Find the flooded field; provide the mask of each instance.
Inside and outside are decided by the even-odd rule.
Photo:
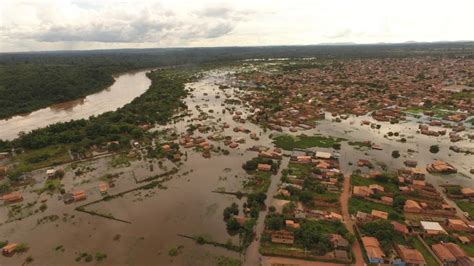
[[[112,220],[75,211],[74,208],[101,198],[97,185],[106,174],[117,175],[114,188],[109,188],[109,195],[119,193],[138,186],[135,179],[139,174],[152,176],[157,173],[148,171],[150,165],[154,165],[155,172],[160,167],[158,161],[132,161],[130,166],[111,167],[112,156],[82,163],[75,167],[88,170],[79,176],[75,176],[70,165],[65,167],[66,175],[62,181],[65,190],[85,189],[88,200],[67,205],[57,198],[57,193],[53,196],[39,196],[34,190],[43,187],[45,180],[44,170],[32,173],[36,182],[22,191],[25,199],[21,204],[26,207],[31,202],[38,202],[23,213],[22,220],[17,219],[21,216],[11,217],[6,207],[1,207],[1,217],[0,238],[7,238],[13,241],[27,241],[30,247],[29,254],[39,263],[50,265],[62,265],[73,262],[80,253],[86,252],[90,254],[101,252],[109,254],[106,263],[110,265],[146,265],[151,261],[162,264],[196,265],[196,260],[206,264],[211,263],[218,256],[223,255],[239,258],[239,253],[228,251],[224,249],[198,245],[192,240],[177,236],[181,234],[191,236],[201,235],[221,243],[231,241],[237,245],[240,238],[228,234],[222,217],[223,209],[233,202],[244,202],[232,196],[211,192],[216,190],[237,191],[242,190],[242,182],[247,176],[241,165],[249,159],[256,156],[256,152],[247,152],[246,149],[257,144],[270,144],[269,138],[265,137],[258,142],[249,138],[248,134],[238,133],[247,141],[238,148],[230,151],[229,155],[215,154],[209,159],[202,157],[201,153],[187,150],[187,159],[174,166],[180,170],[163,183],[164,188],[134,191],[108,201],[104,201],[84,207],[88,211],[107,215],[127,222]],[[159,129],[173,129],[180,133],[184,132],[190,119],[196,119],[200,113],[197,108],[204,112],[213,111],[212,118],[207,119],[206,123],[215,124],[226,122],[231,126],[221,134],[233,135],[232,128],[241,124],[233,121],[230,113],[222,114],[224,107],[224,97],[216,98],[222,92],[215,83],[224,78],[225,72],[210,72],[204,79],[187,85],[194,90],[192,96],[185,100],[191,114],[182,120]],[[0,263],[21,263],[25,258],[20,255],[10,258],[0,257]],[[169,250],[183,245],[182,255],[175,257],[169,255]],[[44,212],[33,212],[41,204],[39,199],[47,199],[46,203],[48,207]],[[253,131],[262,133],[258,126],[246,124]],[[51,221],[46,218],[39,222],[40,218],[59,215]],[[63,251],[54,250],[58,246],[65,247]],[[220,143],[212,143],[216,146],[225,146]],[[208,134],[196,134],[204,137]]]
[[[161,265],[213,265],[218,255],[244,259],[241,254],[221,248],[198,244],[179,235],[203,236],[220,243],[231,242],[238,245],[239,238],[228,234],[223,217],[223,210],[233,202],[243,205],[244,200],[212,191],[242,191],[247,175],[241,165],[258,154],[247,150],[254,145],[273,146],[271,135],[282,134],[261,129],[258,125],[233,121],[230,110],[241,111],[244,118],[252,111],[242,105],[225,103],[225,99],[238,99],[242,91],[235,88],[219,88],[227,78],[229,70],[216,70],[205,73],[202,79],[186,85],[193,91],[185,101],[188,107],[188,115],[156,130],[175,130],[178,135],[185,133],[191,123],[208,125],[210,131],[203,133],[195,132],[193,137],[220,134],[245,140],[237,148],[231,149],[219,141],[209,141],[214,147],[210,158],[204,158],[201,153],[192,149],[181,149],[186,155],[182,162],[175,163],[144,159],[117,166],[112,166],[113,156],[65,166],[66,174],[62,181],[65,191],[84,189],[87,193],[87,200],[66,205],[56,194],[49,196],[34,191],[43,188],[45,181],[45,170],[40,170],[32,173],[35,182],[23,190],[24,199],[20,213],[14,214],[9,207],[0,206],[0,239],[8,239],[13,242],[27,242],[30,248],[27,254],[32,256],[38,265],[62,265],[74,263],[81,253],[95,254],[100,251],[108,255],[104,265]],[[402,167],[404,159],[414,159],[423,167],[434,159],[442,159],[452,163],[460,171],[456,174],[447,176],[428,175],[426,179],[434,184],[457,183],[474,188],[469,170],[473,165],[472,155],[459,154],[449,151],[449,136],[434,138],[415,133],[419,125],[415,119],[394,125],[384,122],[379,130],[360,125],[362,120],[375,121],[367,116],[351,117],[338,123],[332,121],[331,114],[326,114],[326,119],[319,121],[315,129],[283,133],[297,135],[303,133],[307,135],[319,134],[344,138],[350,141],[371,141],[382,146],[383,150],[359,150],[342,141],[340,163],[342,171],[347,174],[356,169],[357,159],[367,159],[386,164],[390,171]],[[145,70],[137,73],[121,75],[110,89],[87,97],[79,102],[43,109],[26,116],[0,121],[1,138],[12,138],[20,131],[26,131],[55,122],[87,117],[118,108],[145,91],[150,82],[145,75]],[[176,173],[159,177],[162,187],[135,190],[118,197],[85,206],[85,210],[118,219],[114,220],[78,211],[74,208],[103,198],[97,187],[106,174],[113,175],[115,187],[108,188],[110,196],[144,185],[136,181],[167,172],[173,168],[178,169]],[[0,265],[20,265],[25,259],[25,255],[19,254],[9,258],[0,256]],[[252,244],[245,259],[249,265],[259,262],[258,245]],[[271,206],[279,179],[279,175],[273,175],[266,204]],[[384,136],[390,131],[399,133],[407,139],[406,144]],[[233,131],[233,127],[244,127],[257,134],[259,140],[252,139],[248,134]],[[428,147],[433,144],[439,144],[441,153],[431,154]],[[264,213],[260,213],[257,228],[257,235],[263,228]],[[474,148],[474,144],[468,140],[462,140],[457,146]],[[391,155],[392,150],[400,150],[401,157],[395,160]],[[219,148],[229,150],[229,155],[214,151]],[[48,207],[44,210],[38,210],[43,200]],[[179,250],[178,255],[170,255],[173,249]],[[78,176],[75,169],[85,169]],[[227,128],[221,127],[225,123],[229,124]],[[289,162],[285,157],[283,165]]]
[[[151,81],[146,77],[146,73],[150,70],[144,70],[142,71],[130,72],[122,74],[116,76],[114,84],[98,93],[92,94],[84,98],[53,105],[24,115],[18,115],[8,119],[0,120],[0,139],[10,140],[16,138],[20,132],[28,132],[34,129],[44,127],[56,123],[79,119],[86,119],[94,115],[98,115],[109,111],[113,111],[123,106],[142,94],[149,88]]]

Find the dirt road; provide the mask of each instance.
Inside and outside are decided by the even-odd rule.
[[[342,193],[340,199],[342,215],[343,215],[344,223],[347,229],[353,234],[354,234],[353,223],[350,216],[349,212],[348,201],[350,197],[351,192],[350,179],[350,175],[345,175],[344,180],[343,192]],[[365,265],[365,264],[362,253],[361,248],[358,241],[354,241],[352,248],[352,250],[355,256],[356,261],[354,265],[361,266]]]
[[[255,231],[258,239],[255,239],[247,249],[244,260],[244,265],[254,266],[255,265],[260,265],[262,261],[262,257],[258,249],[260,245],[260,237],[264,229],[264,221],[266,216],[268,212],[268,208],[259,214]],[[288,165],[289,157],[283,157],[280,168],[277,175],[272,176],[271,184],[267,192],[267,198],[264,204],[268,207],[272,205],[273,197],[276,193],[278,189],[278,185],[280,182],[282,171]]]
[[[328,263],[324,262],[309,261],[296,259],[277,257],[263,257],[262,264],[263,266],[280,265],[286,265],[311,266],[315,266],[319,265],[324,266],[346,266],[347,264]]]

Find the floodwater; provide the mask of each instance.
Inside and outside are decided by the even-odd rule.
[[[26,132],[60,122],[66,122],[71,120],[84,119],[104,113],[109,111],[113,111],[125,105],[145,92],[149,87],[151,83],[146,74],[150,70],[142,70],[140,71],[129,72],[115,76],[115,82],[109,87],[101,91],[83,98],[53,105],[33,112],[28,114],[18,115],[8,119],[0,120],[0,139],[9,140],[16,138],[20,132]]]
[[[217,84],[226,80],[227,71],[207,71],[203,78],[186,86],[193,89],[192,94],[185,99],[189,116],[157,129],[171,129],[180,134],[185,132],[190,123],[208,125],[212,130],[206,134],[195,131],[194,136],[206,137],[210,134],[217,133],[234,138],[242,137],[246,141],[234,150],[229,148],[219,141],[208,141],[213,145],[230,151],[229,156],[213,152],[210,159],[204,158],[201,153],[190,149],[180,149],[187,154],[181,163],[174,165],[180,170],[162,185],[166,187],[135,191],[114,199],[87,206],[87,210],[112,216],[130,223],[116,221],[75,211],[75,207],[102,198],[97,187],[104,174],[117,174],[114,187],[109,189],[109,194],[115,194],[136,187],[133,175],[140,179],[157,173],[146,169],[152,164],[155,170],[159,167],[158,160],[135,160],[128,166],[115,168],[110,166],[111,156],[79,164],[89,171],[85,174],[76,177],[70,167],[65,165],[66,174],[62,181],[66,191],[85,189],[88,197],[86,201],[65,205],[57,198],[57,194],[48,197],[47,208],[44,212],[35,212],[43,195],[39,196],[32,190],[42,188],[44,181],[44,170],[31,173],[37,183],[22,190],[24,198],[22,205],[38,201],[21,220],[9,221],[8,211],[12,207],[0,206],[0,239],[18,243],[28,243],[30,250],[25,254],[17,254],[9,259],[0,255],[0,265],[21,265],[28,255],[34,257],[34,265],[65,265],[74,263],[79,254],[85,252],[93,255],[97,252],[107,253],[108,257],[100,265],[215,265],[217,256],[227,256],[243,260],[245,265],[259,264],[258,241],[251,245],[246,256],[217,247],[196,244],[193,240],[182,238],[179,234],[191,236],[201,235],[223,244],[229,240],[238,245],[238,236],[230,236],[226,230],[222,215],[224,208],[235,202],[242,206],[245,199],[239,200],[232,196],[211,192],[216,190],[243,191],[242,182],[248,177],[240,165],[258,154],[247,149],[255,145],[272,146],[270,135],[276,132],[264,131],[257,125],[247,122],[243,124],[233,120],[229,108],[243,112],[242,118],[250,114],[249,108],[241,105],[224,104],[225,99],[237,99],[244,91],[232,88],[221,90]],[[339,123],[334,123],[328,114],[327,119],[320,121],[315,129],[288,134],[323,134],[355,141],[370,140],[384,147],[383,151],[368,150],[360,151],[342,141],[340,168],[347,173],[357,168],[353,165],[358,159],[363,158],[386,163],[391,171],[402,166],[402,162],[409,158],[418,161],[421,168],[435,158],[443,159],[457,167],[461,173],[448,176],[438,176],[428,175],[427,179],[436,184],[455,182],[474,188],[468,171],[472,164],[472,156],[448,152],[449,140],[445,137],[433,138],[416,133],[417,123],[413,120],[395,126],[385,122],[380,130],[360,125],[362,119],[373,120],[369,117],[352,117]],[[274,205],[272,197],[276,190],[280,175],[273,175],[266,204]],[[143,87],[148,87],[149,82],[142,71],[142,77],[135,79],[127,73],[124,81],[130,81],[126,87],[137,86],[137,79],[143,82]],[[248,134],[232,132],[235,126],[242,126],[258,134],[260,140],[251,140]],[[405,144],[383,136],[389,131],[402,133],[408,140]],[[54,214],[60,216],[58,220],[38,225],[39,218]],[[434,143],[439,144],[441,149],[440,154],[431,154],[428,147]],[[261,212],[256,229],[260,233],[262,229],[265,212]],[[172,257],[168,251],[181,246],[181,253]],[[472,142],[466,140],[456,144],[462,147],[472,147]],[[391,157],[391,150],[399,150],[402,156],[397,159]],[[198,120],[201,112],[210,115],[206,120]],[[288,159],[284,158],[280,171],[287,166]],[[230,124],[229,128],[221,129],[224,122]],[[408,153],[407,149],[414,149],[415,153]]]
[[[38,265],[62,265],[74,263],[79,254],[84,252],[94,255],[97,251],[109,255],[102,265],[214,265],[218,256],[241,258],[239,253],[207,245],[197,245],[194,241],[177,235],[204,236],[220,243],[232,241],[234,245],[239,245],[239,237],[228,234],[223,217],[223,210],[234,202],[242,206],[245,199],[240,200],[233,196],[211,192],[216,190],[243,191],[242,182],[248,177],[241,166],[244,162],[256,156],[255,152],[246,151],[252,145],[270,145],[269,133],[263,133],[259,126],[248,123],[242,124],[234,121],[228,111],[223,114],[223,110],[233,106],[223,104],[226,97],[216,82],[225,78],[226,72],[209,72],[202,80],[187,85],[195,90],[185,101],[190,115],[181,120],[158,129],[174,129],[180,134],[185,132],[190,120],[198,117],[201,111],[213,116],[204,121],[193,120],[193,123],[203,123],[215,126],[215,131],[227,135],[245,138],[246,142],[235,149],[230,149],[221,142],[209,141],[213,145],[230,150],[229,156],[213,152],[210,159],[204,158],[200,152],[181,148],[183,152],[187,152],[186,159],[175,165],[180,169],[170,180],[164,183],[165,189],[139,190],[114,199],[87,206],[87,210],[109,215],[131,223],[125,223],[83,213],[73,210],[78,206],[101,198],[97,185],[105,174],[119,174],[114,187],[109,189],[109,194],[115,194],[136,187],[132,173],[145,173],[151,163],[158,169],[158,161],[142,160],[133,161],[131,166],[115,168],[110,166],[110,157],[79,164],[93,170],[79,177],[74,176],[73,170],[66,166],[66,174],[62,181],[66,191],[84,189],[88,197],[86,201],[65,205],[57,199],[57,194],[48,198],[46,211],[27,215],[21,220],[9,221],[8,208],[0,206],[0,239],[7,239],[11,242],[28,243],[30,250],[25,254],[18,254],[10,258],[0,257],[0,265],[9,264],[21,264],[29,254]],[[32,173],[37,184],[22,190],[24,198],[23,206],[31,202],[38,201],[31,211],[39,208],[39,197],[33,190],[42,187],[44,183],[44,170]],[[246,133],[236,133],[231,130],[237,126],[243,126],[262,136],[260,141],[252,140]],[[53,214],[59,215],[60,219],[38,225],[38,219]],[[181,246],[181,254],[177,256],[170,256],[168,251]],[[222,130],[221,125],[226,121],[231,127]],[[206,137],[210,133],[200,133],[196,131],[194,135]],[[234,88],[224,92],[229,95],[234,95]],[[64,251],[56,251],[57,246],[64,246]],[[149,176],[157,174],[150,172]]]

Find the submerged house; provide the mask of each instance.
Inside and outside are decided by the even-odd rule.
[[[6,256],[12,255],[15,251],[17,246],[19,246],[15,243],[10,243],[12,244],[8,244],[2,248],[2,254]]]
[[[4,195],[0,198],[5,202],[3,203],[12,203],[22,201],[23,199],[21,192],[15,191],[16,192],[12,192]]]

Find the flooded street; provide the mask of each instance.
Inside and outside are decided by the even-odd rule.
[[[71,120],[84,119],[104,113],[104,112],[113,111],[123,106],[142,94],[148,89],[151,83],[146,74],[149,70],[144,70],[140,71],[130,72],[115,76],[115,82],[109,87],[99,92],[80,99],[75,100],[53,105],[49,107],[38,110],[28,114],[18,115],[8,119],[0,120],[0,139],[9,140],[13,139],[18,136],[18,132],[28,132],[34,129],[43,127],[60,122],[66,122]]]
[[[37,183],[26,187],[22,192],[25,199],[21,204],[25,206],[32,205],[20,219],[12,217],[7,206],[0,206],[0,239],[8,239],[13,242],[27,242],[30,248],[28,252],[38,265],[65,265],[73,263],[80,253],[95,254],[100,251],[109,255],[101,265],[151,265],[195,265],[214,265],[217,256],[226,256],[242,259],[246,265],[254,265],[259,263],[258,240],[251,244],[246,255],[207,245],[198,245],[192,240],[178,235],[203,236],[217,242],[239,244],[239,237],[229,235],[223,217],[223,210],[235,201],[240,207],[245,200],[212,191],[244,192],[243,183],[248,176],[241,165],[258,154],[247,150],[254,145],[273,146],[271,135],[280,134],[273,131],[265,131],[257,125],[247,122],[242,123],[233,120],[230,110],[240,111],[245,119],[251,111],[240,104],[231,104],[225,100],[237,100],[244,91],[234,88],[219,89],[219,84],[227,79],[228,70],[206,71],[203,78],[186,86],[193,91],[184,101],[188,107],[188,115],[156,130],[171,130],[180,135],[186,132],[190,124],[208,125],[209,132],[195,132],[193,136],[206,138],[214,134],[245,139],[236,149],[230,149],[220,141],[208,140],[213,147],[210,158],[204,158],[201,152],[191,149],[180,148],[185,158],[176,164],[166,161],[169,165],[168,170],[173,167],[179,169],[159,188],[132,191],[119,197],[85,206],[86,210],[111,216],[126,222],[95,216],[74,210],[79,206],[102,198],[97,186],[106,174],[116,174],[115,187],[109,188],[109,195],[115,195],[139,186],[137,179],[154,176],[164,161],[145,159],[132,161],[130,166],[110,167],[111,156],[78,164],[90,170],[81,176],[75,176],[70,165],[66,166],[66,175],[62,181],[66,190],[83,189],[87,192],[87,200],[66,205],[56,196],[39,195],[34,191],[42,187],[44,180],[44,171],[35,171],[33,175]],[[355,170],[357,159],[368,159],[387,164],[390,171],[402,166],[405,159],[417,160],[421,168],[435,158],[451,161],[459,170],[458,174],[446,176],[427,175],[427,180],[437,185],[447,181],[474,188],[469,172],[472,165],[472,155],[457,154],[449,151],[449,137],[434,138],[416,134],[417,122],[409,121],[394,126],[384,122],[380,130],[361,125],[362,120],[373,120],[369,117],[352,117],[339,123],[332,122],[329,114],[326,119],[318,122],[315,129],[296,132],[283,131],[288,134],[297,135],[303,133],[307,135],[319,134],[344,138],[351,141],[370,141],[383,146],[384,150],[358,150],[341,141],[340,161],[341,169],[345,174]],[[0,121],[0,138],[12,139],[21,131],[26,131],[60,121],[83,118],[113,110],[127,103],[144,92],[150,84],[145,71],[120,75],[110,88],[79,101],[43,109],[27,115]],[[289,158],[283,158],[278,175],[273,175],[266,203],[267,207],[274,204],[273,196],[277,191],[282,169],[286,168]],[[20,254],[10,258],[0,256],[0,265],[20,265],[25,259],[25,255]],[[398,132],[407,138],[406,144],[383,136],[389,131]],[[233,132],[233,128],[241,126],[255,132],[260,140],[251,139],[249,135],[241,132]],[[258,236],[264,228],[265,212],[260,212],[256,229]],[[441,153],[431,154],[428,147],[434,143],[440,145]],[[34,211],[46,196],[48,208],[44,211]],[[465,140],[456,144],[463,147],[474,147],[472,142]],[[402,156],[397,159],[391,157],[392,150],[399,150]],[[178,248],[181,252],[176,256],[170,254],[170,250]],[[221,149],[229,150],[228,156],[216,151]],[[41,220],[52,215],[58,215],[55,219]]]

